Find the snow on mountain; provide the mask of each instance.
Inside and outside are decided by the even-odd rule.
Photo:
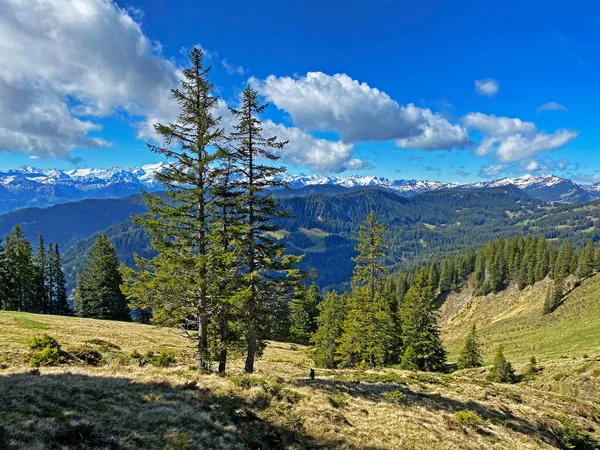
[[[0,170],[0,214],[24,207],[47,207],[56,204],[92,198],[117,198],[139,193],[142,188],[146,190],[158,190],[162,188],[155,178],[156,173],[166,167],[167,163],[160,162],[139,167],[129,168],[114,167],[107,169],[80,168],[68,170],[42,169],[26,166],[16,169]],[[294,190],[314,186],[339,186],[347,188],[377,187],[389,190],[403,196],[410,196],[431,191],[449,189],[471,189],[499,187],[513,185],[535,198],[547,201],[556,201],[572,203],[600,198],[600,183],[593,185],[578,185],[570,180],[551,175],[540,177],[529,175],[517,178],[508,178],[468,184],[455,182],[449,183],[426,180],[396,180],[374,176],[349,175],[333,176],[301,175],[285,175],[281,178]]]

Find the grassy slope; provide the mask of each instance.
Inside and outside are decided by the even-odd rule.
[[[197,373],[188,342],[173,331],[135,324],[1,312],[0,318],[0,372],[0,421],[5,437],[0,431],[0,448],[41,449],[56,440],[57,431],[81,423],[93,425],[96,434],[89,448],[147,449],[246,448],[447,449],[515,449],[552,448],[559,445],[555,435],[560,426],[559,417],[564,414],[583,427],[593,428],[600,419],[600,409],[597,403],[555,393],[537,390],[525,385],[499,385],[486,382],[478,371],[457,373],[451,376],[394,371],[394,376],[378,383],[368,382],[372,372],[350,371],[317,371],[317,381],[306,380],[311,363],[305,349],[272,342],[258,364],[256,378],[269,385],[243,390],[227,378]],[[75,364],[40,369],[40,375],[30,374],[26,362],[30,353],[26,341],[43,332],[58,338],[67,352],[91,339],[102,339],[119,346],[120,350],[102,350],[106,362],[98,368]],[[140,367],[126,356],[133,348],[142,352],[169,347],[178,353],[178,365],[168,368]],[[474,410],[486,420],[479,430],[464,427],[451,419],[456,410]],[[400,406],[384,401],[387,393],[399,390],[407,395],[408,405]],[[231,375],[242,374],[242,360],[232,362]],[[291,391],[301,394],[302,398],[294,402]]]
[[[566,296],[562,305],[551,314],[543,315],[542,310],[548,286],[552,282],[548,279],[522,291],[513,287],[501,293],[474,298],[468,285],[461,292],[450,295],[441,308],[442,332],[445,344],[450,353],[450,359],[456,360],[470,324],[475,322],[484,351],[484,359],[490,362],[498,345],[503,345],[506,356],[513,362],[525,363],[533,354],[545,369],[544,373],[530,385],[572,395],[583,395],[600,401],[600,273],[586,280]]]

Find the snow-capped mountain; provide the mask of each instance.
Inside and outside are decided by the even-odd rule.
[[[166,163],[157,163],[134,168],[84,169],[61,170],[55,169],[38,169],[27,166],[17,169],[0,171],[0,214],[26,207],[45,207],[85,199],[117,198],[139,193],[142,188],[151,191],[161,190],[161,185],[155,180],[155,174],[166,166]],[[592,200],[600,197],[600,183],[593,185],[579,185],[569,180],[551,175],[540,177],[528,175],[518,178],[504,178],[490,181],[467,184],[420,180],[395,180],[381,177],[353,175],[335,176],[301,175],[286,175],[282,178],[290,187],[305,195],[311,193],[337,193],[344,190],[368,187],[376,187],[386,189],[403,196],[410,196],[435,190],[489,188],[513,185],[535,198],[547,201],[556,201],[572,203]]]
[[[25,207],[47,207],[57,204],[87,199],[119,198],[139,193],[142,188],[149,191],[155,191],[161,188],[155,179],[155,173],[164,167],[166,163],[158,163],[134,168],[126,169],[115,167],[108,169],[75,169],[71,170],[41,169],[25,166],[20,168],[0,171],[0,214]]]

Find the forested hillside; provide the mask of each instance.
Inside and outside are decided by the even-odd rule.
[[[391,245],[386,265],[393,271],[412,266],[418,261],[440,258],[449,252],[462,251],[471,246],[477,247],[499,237],[509,237],[519,233],[544,236],[549,239],[573,238],[575,247],[581,247],[587,239],[600,240],[600,232],[593,226],[600,218],[600,205],[598,201],[577,205],[551,205],[526,197],[518,188],[509,187],[469,191],[438,191],[407,198],[374,188],[333,194],[320,194],[285,191],[286,195],[278,196],[283,209],[290,211],[290,217],[276,220],[280,231],[272,235],[283,240],[290,251],[297,254],[306,254],[301,266],[305,269],[315,268],[320,275],[318,285],[343,288],[351,275],[356,235],[359,226],[371,209],[386,227],[386,237]],[[8,234],[14,225],[20,223],[27,238],[32,241],[42,234],[65,249],[64,262],[69,286],[73,286],[76,273],[81,267],[85,253],[100,232],[106,233],[117,249],[120,260],[131,265],[135,251],[143,256],[152,256],[152,250],[146,235],[141,228],[130,220],[131,213],[139,214],[146,210],[140,195],[117,200],[88,200],[41,210],[33,209],[22,210],[0,217],[0,236]]]

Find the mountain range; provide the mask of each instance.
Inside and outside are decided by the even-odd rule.
[[[55,169],[39,169],[27,166],[19,168],[0,171],[0,214],[28,207],[46,207],[86,199],[96,199],[119,198],[138,193],[142,188],[148,191],[156,191],[162,188],[155,178],[155,174],[167,165],[163,162],[133,168],[85,169],[59,170]],[[311,193],[341,193],[347,190],[373,187],[385,189],[406,197],[432,191],[489,188],[514,185],[535,199],[554,202],[577,203],[600,198],[600,183],[593,185],[578,184],[570,180],[552,175],[540,177],[528,175],[518,178],[504,178],[490,181],[473,183],[443,182],[423,180],[394,180],[382,177],[353,175],[343,176],[299,175],[286,175],[282,178],[293,189],[287,195],[303,195]]]

